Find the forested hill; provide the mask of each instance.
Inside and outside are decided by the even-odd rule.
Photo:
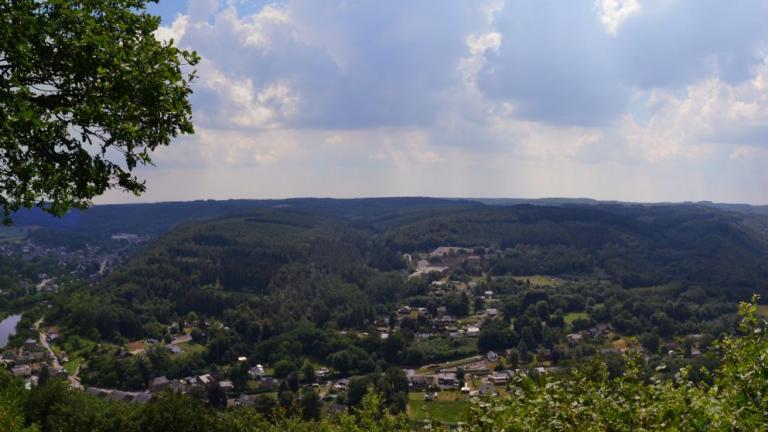
[[[626,287],[649,286],[678,281],[729,291],[765,290],[768,276],[768,244],[764,217],[724,211],[710,207],[690,205],[651,206],[621,205],[565,206],[559,207],[522,205],[511,207],[485,208],[481,210],[464,210],[435,216],[391,230],[384,235],[390,248],[407,251],[428,249],[441,245],[471,246],[493,244],[507,251],[492,271],[499,273],[528,274],[550,274],[597,271],[604,271],[615,281]]]
[[[171,204],[159,204],[159,208],[138,216],[136,206],[126,206],[126,212],[114,218],[160,227],[205,213],[235,212],[234,216],[222,216],[185,225],[171,232],[138,258],[137,262],[156,255],[164,258],[168,270],[181,270],[185,275],[204,274],[203,284],[219,278],[225,288],[238,290],[247,285],[263,287],[281,266],[297,260],[338,265],[331,257],[338,252],[358,254],[360,262],[385,271],[401,267],[392,261],[398,252],[428,251],[439,246],[492,247],[505,251],[491,270],[495,273],[524,275],[603,272],[626,287],[649,286],[678,281],[710,287],[745,290],[764,289],[768,280],[768,240],[765,217],[692,205],[645,206],[635,205],[541,206],[523,205],[499,207],[475,205],[467,202],[426,199],[372,199],[368,200],[301,200],[234,202],[209,207],[187,204],[194,212],[183,213],[184,204],[178,204],[174,211],[167,210]],[[96,209],[109,214],[90,216],[97,219],[118,214],[115,206]],[[209,253],[222,254],[214,259],[202,258]],[[344,266],[351,264],[351,258],[346,257]],[[248,211],[247,206],[262,208]]]
[[[98,288],[132,304],[143,304],[154,297],[169,300],[178,312],[203,307],[208,314],[226,309],[226,293],[237,292],[287,295],[289,286],[311,303],[312,289],[319,290],[332,286],[339,290],[339,298],[367,297],[372,304],[397,299],[394,292],[379,299],[363,290],[372,273],[406,269],[401,252],[428,251],[440,246],[490,247],[497,258],[487,261],[489,275],[584,275],[608,279],[626,288],[659,286],[673,282],[703,288],[713,296],[743,297],[752,292],[768,292],[768,237],[762,230],[765,223],[763,217],[693,205],[647,206],[607,205],[573,206],[482,206],[453,201],[408,199],[404,200],[316,200],[297,205],[277,205],[208,220],[185,223],[148,246]],[[347,303],[346,298],[327,305],[331,309]],[[302,287],[302,276],[313,281]]]
[[[483,204],[467,200],[450,200],[414,197],[410,198],[370,198],[341,200],[318,198],[304,198],[273,200],[213,200],[182,202],[168,202],[144,204],[98,205],[84,211],[74,210],[62,217],[54,217],[39,209],[23,210],[12,215],[13,224],[17,226],[38,226],[32,237],[37,241],[59,245],[81,247],[86,241],[91,243],[102,241],[117,233],[130,233],[140,235],[158,235],[186,221],[209,219],[262,209],[274,208],[301,211],[316,215],[326,215],[351,222],[362,219],[395,217],[399,214],[437,209],[464,207],[476,207]]]
[[[171,341],[171,327],[184,328],[184,321],[196,322],[193,335],[205,353],[155,365],[155,373],[176,378],[204,372],[209,365],[227,366],[243,356],[261,364],[278,365],[281,378],[300,368],[305,358],[331,366],[342,377],[373,372],[379,364],[415,367],[518,347],[524,362],[548,358],[542,347],[558,359],[578,360],[607,347],[596,344],[572,348],[565,340],[570,328],[581,331],[602,322],[623,336],[642,337],[651,352],[660,352],[660,341],[693,334],[724,335],[734,330],[735,300],[748,298],[754,293],[768,293],[768,243],[763,216],[693,205],[646,206],[630,205],[492,206],[463,201],[375,199],[371,200],[307,200],[239,210],[232,214],[186,221],[147,242],[111,274],[88,283],[71,285],[56,293],[46,311],[46,323],[58,325],[63,333],[123,346],[130,341],[151,339]],[[92,385],[142,390],[151,377],[114,376],[113,371],[128,369],[96,353],[85,380]],[[477,337],[452,336],[440,322],[440,313],[482,324]],[[413,335],[426,333],[436,333],[421,340]],[[514,322],[514,331],[504,324]],[[370,337],[357,338],[358,331]]]

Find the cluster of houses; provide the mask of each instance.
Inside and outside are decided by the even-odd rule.
[[[88,272],[101,270],[105,261],[117,261],[119,257],[114,253],[109,253],[99,247],[89,245],[81,249],[74,250],[63,247],[52,247],[42,244],[35,243],[31,241],[23,241],[25,242],[7,243],[0,246],[0,254],[7,256],[19,256],[27,260],[31,260],[38,257],[53,257],[56,261],[58,266],[72,268],[74,272]],[[42,281],[49,278],[47,276],[38,279]]]
[[[134,403],[144,403],[148,401],[158,392],[169,391],[185,394],[193,392],[195,388],[205,388],[216,383],[228,396],[228,405],[248,405],[253,403],[254,397],[250,395],[233,395],[235,387],[231,380],[221,380],[218,374],[211,373],[176,379],[170,379],[165,376],[156,377],[150,381],[147,390],[134,392],[94,387],[87,387],[86,392],[98,397]],[[277,390],[280,381],[267,375],[262,365],[257,365],[249,369],[249,377],[257,382],[257,391],[263,392]]]
[[[440,246],[425,256],[421,256],[417,254],[403,254],[403,258],[407,264],[411,265],[415,262],[414,271],[410,274],[409,278],[414,278],[424,276],[434,272],[444,275],[451,269],[467,261],[481,261],[483,257],[473,254],[472,250],[460,247]]]
[[[453,367],[441,368],[430,374],[419,374],[412,370],[407,371],[410,391],[424,391],[426,400],[435,399],[439,390],[457,390],[471,397],[478,397],[495,396],[498,392],[496,386],[505,386],[517,375],[521,373],[522,369],[493,370],[491,365],[499,360],[499,355],[491,350],[484,356],[477,356],[471,359],[469,363],[459,367]],[[558,367],[538,367],[532,369],[541,374],[557,372]],[[471,377],[480,384],[475,388],[470,387]],[[464,379],[459,379],[459,368],[463,371]]]
[[[432,315],[426,307],[414,307],[407,305],[403,305],[397,311],[397,327],[400,327],[404,319],[419,319],[426,320],[430,323],[426,328],[422,327],[415,335],[416,339],[423,340],[441,336],[447,336],[452,338],[475,337],[479,336],[480,332],[480,328],[483,320],[497,318],[500,313],[497,308],[488,307],[481,313],[477,322],[469,322],[461,323],[457,317],[449,314],[446,306],[438,306],[436,309],[436,314]],[[485,291],[483,298],[489,300],[493,298],[493,291]],[[388,329],[385,326],[378,330],[385,333]]]
[[[126,242],[132,244],[138,244],[146,241],[150,239],[150,237],[146,235],[141,235],[130,233],[116,233],[111,236],[112,241],[121,241]]]
[[[585,337],[589,337],[594,339],[607,336],[613,331],[612,325],[605,323],[600,323],[584,331],[571,333],[566,335],[566,340],[572,345],[576,345],[585,340]]]
[[[0,360],[0,364],[10,369],[12,374],[25,380],[25,385],[29,388],[38,384],[39,376],[43,369],[46,369],[50,376],[67,376],[66,372],[61,366],[55,365],[51,362],[52,359],[50,353],[37,341],[31,338],[26,340],[20,348],[16,349],[9,349],[2,353]]]
[[[212,373],[177,379],[169,379],[162,375],[151,380],[147,390],[139,392],[132,392],[94,387],[90,387],[85,391],[98,397],[134,403],[144,403],[151,399],[154,394],[164,391],[170,391],[185,394],[193,392],[195,388],[205,388],[215,383],[220,387],[228,397],[227,402],[228,406],[248,406],[253,404],[256,398],[255,394],[236,393],[232,380],[223,380],[216,374]],[[260,393],[276,391],[281,383],[278,379],[268,375],[263,365],[257,364],[249,369],[249,378],[256,383],[254,393]],[[330,370],[326,368],[320,368],[314,373],[319,381],[326,381],[330,375]],[[349,383],[349,379],[340,379],[331,386],[335,390],[346,390]],[[246,358],[242,357],[238,361],[246,361]]]

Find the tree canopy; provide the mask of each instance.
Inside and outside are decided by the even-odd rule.
[[[154,36],[161,19],[144,11],[148,0],[5,0],[0,3],[0,203],[6,223],[11,213],[21,208],[37,206],[59,216],[72,207],[87,208],[92,198],[114,188],[138,194],[145,190],[145,183],[132,172],[137,166],[151,164],[150,153],[176,136],[193,132],[189,97],[195,73],[192,67],[200,60],[196,53],[177,49],[172,41],[162,42]]]

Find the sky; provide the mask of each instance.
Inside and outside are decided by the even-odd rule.
[[[139,169],[138,175],[147,180],[147,192],[139,198],[112,190],[96,203],[242,198],[412,196],[463,197],[584,197],[646,202],[703,200],[768,204],[768,19],[768,2],[760,0],[405,0],[292,0],[272,2],[244,0],[162,0],[148,10],[163,17],[156,37],[201,55],[191,97],[196,134],[178,138],[152,155],[156,166]]]

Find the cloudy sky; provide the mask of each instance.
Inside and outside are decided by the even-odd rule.
[[[139,171],[148,182],[148,192],[139,199],[112,192],[97,202],[111,202],[312,196],[351,197],[370,196],[585,197],[639,201],[709,200],[768,204],[768,24],[768,1],[710,0],[433,0],[429,1],[307,0],[268,2],[245,0],[162,0],[150,10],[164,18],[157,37],[197,51],[202,57],[192,98],[196,135],[181,138],[155,154],[156,166]]]

